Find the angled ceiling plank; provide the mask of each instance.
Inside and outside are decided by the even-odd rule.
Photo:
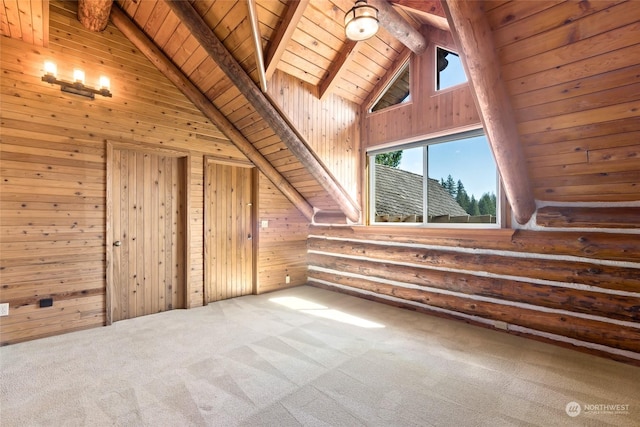
[[[368,0],[371,5],[378,9],[378,16],[380,25],[384,28],[394,37],[418,55],[424,52],[427,46],[425,38],[400,15],[387,0]]]
[[[351,40],[347,40],[337,57],[331,64],[326,73],[326,75],[320,83],[318,93],[320,99],[324,99],[332,90],[338,82],[341,75],[346,69],[346,65],[356,52],[359,45],[357,42]]]
[[[265,72],[267,80],[271,78],[276,69],[281,57],[285,51],[288,43],[292,36],[310,0],[292,0],[287,2],[288,6],[283,16],[280,24],[270,41],[267,51],[265,60],[266,68]]]
[[[389,2],[415,14],[419,16],[430,25],[436,28],[446,31],[451,31],[440,0],[389,0]]]
[[[126,15],[119,7],[115,5],[111,12],[111,19],[114,24],[179,90],[234,143],[237,147],[266,177],[271,180],[305,217],[311,221],[314,213],[313,207],[306,200],[271,164],[242,134],[206,97],[162,52]]]
[[[365,100],[362,105],[368,110],[374,106],[370,105],[379,97],[381,96],[387,87],[389,87],[409,58],[412,52],[405,46],[386,73],[378,82]]]
[[[515,117],[508,92],[502,77],[490,27],[482,9],[482,2],[459,0],[447,0],[442,3],[454,38],[462,53],[461,57],[465,71],[468,75],[473,96],[478,109],[503,181],[505,192],[513,210],[515,218],[521,225],[530,219],[536,208],[529,180],[525,158],[522,150]]]
[[[285,120],[254,83],[193,7],[187,1],[169,1],[168,5],[190,32],[246,98],[275,133],[339,206],[341,211],[353,222],[360,222],[360,209],[343,188]]]
[[[265,72],[263,52],[262,41],[259,25],[255,0],[247,0],[247,3],[254,45],[257,69],[259,74],[260,86],[263,92],[267,92],[267,80]]]
[[[112,0],[79,0],[78,5],[78,19],[86,29],[96,32],[103,31],[107,26],[112,5]]]

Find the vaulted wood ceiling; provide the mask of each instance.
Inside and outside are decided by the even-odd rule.
[[[525,155],[528,175],[535,199],[557,201],[623,201],[640,200],[640,144],[640,82],[640,2],[611,0],[597,1],[511,1],[493,0],[483,2],[483,14],[490,27],[500,74],[514,111],[520,147]],[[318,97],[334,94],[365,107],[400,57],[408,55],[407,49],[383,28],[369,41],[354,43],[345,39],[343,24],[344,14],[353,4],[353,0],[255,0],[261,41],[268,78],[276,68],[316,87]],[[164,0],[117,0],[117,4],[278,171],[316,208],[330,210],[339,209],[333,196],[265,122],[256,109],[226,75]],[[255,83],[259,85],[259,75],[246,0],[204,0],[189,2]],[[28,43],[44,45],[48,36],[47,1],[1,1],[0,34],[21,39]],[[445,29],[450,25],[439,1],[393,0],[394,7],[412,26],[428,36],[431,27]]]

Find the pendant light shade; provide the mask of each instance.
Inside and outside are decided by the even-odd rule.
[[[378,10],[374,7],[368,4],[366,0],[357,0],[353,8],[348,11],[345,16],[345,31],[346,37],[354,41],[360,41],[365,40],[375,35],[379,28],[378,17]]]

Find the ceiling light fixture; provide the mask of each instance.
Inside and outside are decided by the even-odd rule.
[[[357,0],[352,8],[345,14],[345,33],[347,38],[356,41],[360,41],[365,40],[375,35],[379,27],[378,14],[378,10],[374,7],[368,4],[366,0]]]

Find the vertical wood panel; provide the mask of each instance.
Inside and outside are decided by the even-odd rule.
[[[216,301],[254,293],[253,242],[248,237],[253,227],[253,168],[246,164],[218,163],[214,158],[207,161],[206,172],[205,220],[206,238],[205,246],[206,260],[206,288],[207,302]]]
[[[161,307],[160,290],[161,287],[158,280],[159,264],[159,258],[158,249],[159,245],[158,232],[158,215],[160,202],[158,192],[158,167],[160,160],[160,156],[150,156],[149,177],[150,198],[147,210],[147,220],[148,233],[151,239],[151,246],[149,250],[149,276],[148,278],[151,285],[151,293],[149,301],[150,305],[150,311],[153,313],[159,312]]]
[[[185,222],[184,217],[185,158],[174,157],[130,150],[114,149],[114,158],[127,158],[127,165],[123,168],[123,162],[114,162],[111,166],[112,182],[121,186],[112,188],[111,206],[121,208],[118,201],[127,195],[127,209],[121,209],[114,224],[112,241],[120,240],[123,246],[109,248],[116,255],[112,258],[122,260],[121,252],[127,256],[126,262],[112,271],[122,271],[125,265],[128,271],[127,275],[111,276],[113,285],[110,289],[119,299],[111,307],[113,321],[151,314],[175,308],[183,308],[185,304],[186,284]],[[116,230],[126,229],[128,233],[116,234]],[[120,165],[121,169],[115,169],[115,165]]]
[[[257,293],[263,293],[307,283],[307,267],[305,254],[309,223],[306,219],[263,174],[259,174],[258,179],[259,190],[258,217],[258,241],[259,249],[257,263]],[[290,283],[286,285],[285,278],[287,274],[291,277]],[[265,228],[261,226],[263,220],[269,225]]]
[[[359,134],[360,122],[359,105],[335,95],[329,96],[324,100],[318,99],[312,86],[306,83],[280,71],[276,71],[269,83],[268,94],[277,104],[311,148],[353,198],[358,200],[359,160],[360,141]],[[296,178],[290,177],[291,182],[296,184]]]
[[[127,220],[129,225],[127,229],[128,233],[128,237],[127,241],[136,242],[140,239],[137,216],[137,201],[138,191],[137,171],[138,165],[136,152],[128,151],[128,174],[126,178],[125,184],[129,189],[128,211],[123,214],[128,216]],[[126,278],[126,285],[122,288],[126,288],[129,318],[137,317],[137,307],[136,292],[138,276],[138,261],[137,244],[129,245],[128,274]]]
[[[166,250],[164,260],[164,267],[167,280],[165,284],[165,292],[166,298],[165,307],[168,311],[173,308],[174,298],[173,289],[175,285],[174,268],[174,238],[173,234],[174,212],[174,207],[171,195],[174,194],[174,163],[167,158],[165,178],[166,182],[165,203],[164,202],[166,223],[165,224],[165,244]]]

